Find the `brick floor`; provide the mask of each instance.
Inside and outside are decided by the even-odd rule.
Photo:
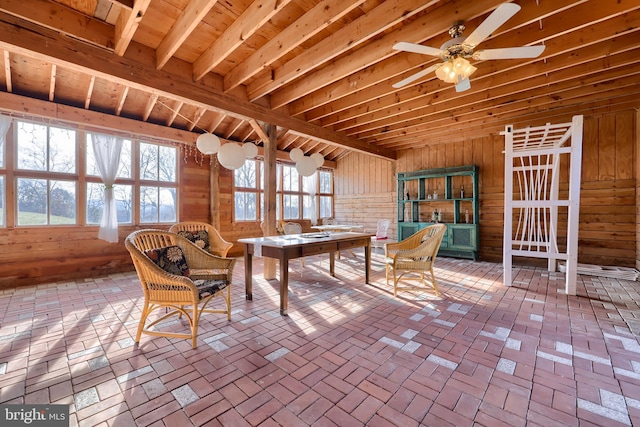
[[[260,258],[255,261],[254,301],[244,300],[244,265],[240,258],[234,273],[232,321],[210,313],[201,318],[197,350],[186,340],[143,336],[139,345],[133,342],[142,304],[142,293],[135,273],[25,287],[0,291],[0,403],[57,403],[70,405],[71,426],[201,426],[448,425],[465,426],[640,425],[640,345],[638,338],[640,283],[579,275],[578,296],[563,295],[563,275],[532,267],[517,268],[512,288],[502,285],[502,265],[439,257],[435,268],[442,294],[439,298],[430,293],[403,293],[396,299],[386,284],[381,254],[374,254],[371,285],[363,284],[362,252],[336,260],[336,278],[329,277],[327,256],[306,257],[304,270],[297,262],[291,265],[288,317],[279,316],[278,282],[262,279]],[[162,326],[179,331],[185,322],[175,320]]]

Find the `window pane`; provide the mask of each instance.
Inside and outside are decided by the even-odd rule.
[[[17,169],[47,171],[47,166],[46,146],[47,130],[46,126],[23,122],[17,122]]]
[[[176,188],[159,188],[159,202],[160,206],[159,215],[159,222],[176,222],[177,218],[177,213],[176,192]]]
[[[257,200],[256,193],[242,192],[235,192],[235,217],[236,221],[254,221],[257,219],[256,200]]]
[[[246,160],[241,168],[234,170],[234,183],[236,187],[253,188],[257,188],[256,173],[256,160]]]
[[[131,178],[131,158],[132,160],[131,151],[131,141],[124,139],[120,155],[120,162],[117,175],[118,178]],[[86,140],[87,146],[86,151],[87,155],[86,162],[86,170],[87,175],[96,176],[100,176],[96,163],[95,155],[92,146],[92,141],[90,136],[88,133]]]
[[[323,193],[328,194],[332,192],[331,185],[331,173],[326,171],[320,171],[319,175],[320,179],[320,193]]]
[[[0,175],[0,226],[4,226],[6,225],[6,221],[5,196],[5,177]]]
[[[299,175],[296,168],[288,165],[283,165],[283,191],[299,191]]]
[[[177,149],[175,147],[163,146],[158,146],[159,150],[159,156],[158,163],[160,168],[159,173],[159,180],[165,182],[176,182],[177,153]]]
[[[47,180],[43,179],[38,179],[18,178],[17,182],[18,202],[18,212],[17,225],[43,225],[47,224]]]
[[[49,171],[65,173],[75,173],[76,169],[76,134],[73,130],[50,127],[49,130]]]
[[[140,173],[139,175],[141,179],[158,181],[158,147],[159,146],[145,143],[139,143],[140,159]]]
[[[284,219],[299,219],[299,195],[284,195]]]
[[[330,218],[333,216],[332,213],[332,198],[328,196],[321,196],[320,199],[320,217],[323,218]]]
[[[103,212],[104,198],[104,185],[97,183],[87,183],[87,206],[86,210],[87,214],[87,224],[100,224]],[[119,184],[114,186],[114,194],[116,201],[116,207],[118,223],[132,223],[133,214],[132,197],[132,186]]]
[[[156,187],[140,186],[140,223],[158,222],[158,188]]]
[[[312,202],[315,197],[309,196],[310,195],[306,195],[304,196],[303,197],[303,219],[310,219],[312,215],[312,213],[315,209],[315,204],[312,204]]]
[[[76,224],[76,183],[72,181],[56,181],[52,180],[48,182],[50,186],[49,190],[50,218],[49,224]]]

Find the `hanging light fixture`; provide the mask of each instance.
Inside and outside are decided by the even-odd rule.
[[[196,145],[199,151],[203,154],[208,155],[212,155],[218,152],[220,148],[221,143],[219,138],[214,134],[206,132],[200,135],[199,135],[196,141]]]
[[[437,77],[447,83],[457,84],[462,81],[467,79],[478,69],[472,65],[469,61],[462,57],[459,56],[445,61],[435,72]]]

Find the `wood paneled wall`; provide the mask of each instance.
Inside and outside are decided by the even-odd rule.
[[[490,134],[461,142],[436,144],[425,148],[400,151],[396,165],[362,155],[352,154],[339,161],[336,174],[336,217],[356,223],[368,222],[375,229],[375,218],[386,217],[397,218],[395,176],[396,172],[474,164],[479,167],[480,207],[480,255],[482,259],[498,262],[502,260],[502,248],[504,205],[504,137],[498,134]],[[579,241],[579,261],[584,263],[635,267],[638,256],[636,252],[640,210],[636,201],[635,146],[639,143],[635,111],[627,111],[615,114],[585,117],[584,130]],[[567,191],[568,172],[566,165],[561,171],[563,182],[561,191]],[[566,215],[560,215],[559,230],[566,229]],[[567,235],[561,232],[559,238],[561,244]],[[391,231],[396,234],[396,227]]]

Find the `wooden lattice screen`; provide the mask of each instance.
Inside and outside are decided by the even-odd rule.
[[[580,189],[583,117],[575,115],[570,123],[531,127],[516,130],[508,125],[502,134],[505,135],[505,189],[504,243],[503,250],[504,283],[510,287],[513,282],[512,264],[514,256],[544,258],[548,259],[548,271],[557,271],[557,260],[564,260],[566,264],[566,294],[576,295],[578,229],[579,221]],[[560,198],[560,165],[566,166],[569,172],[568,193],[564,192],[565,198]],[[563,223],[566,217],[566,234],[561,232],[560,237],[566,239],[566,244],[559,244],[558,222],[560,212]]]

